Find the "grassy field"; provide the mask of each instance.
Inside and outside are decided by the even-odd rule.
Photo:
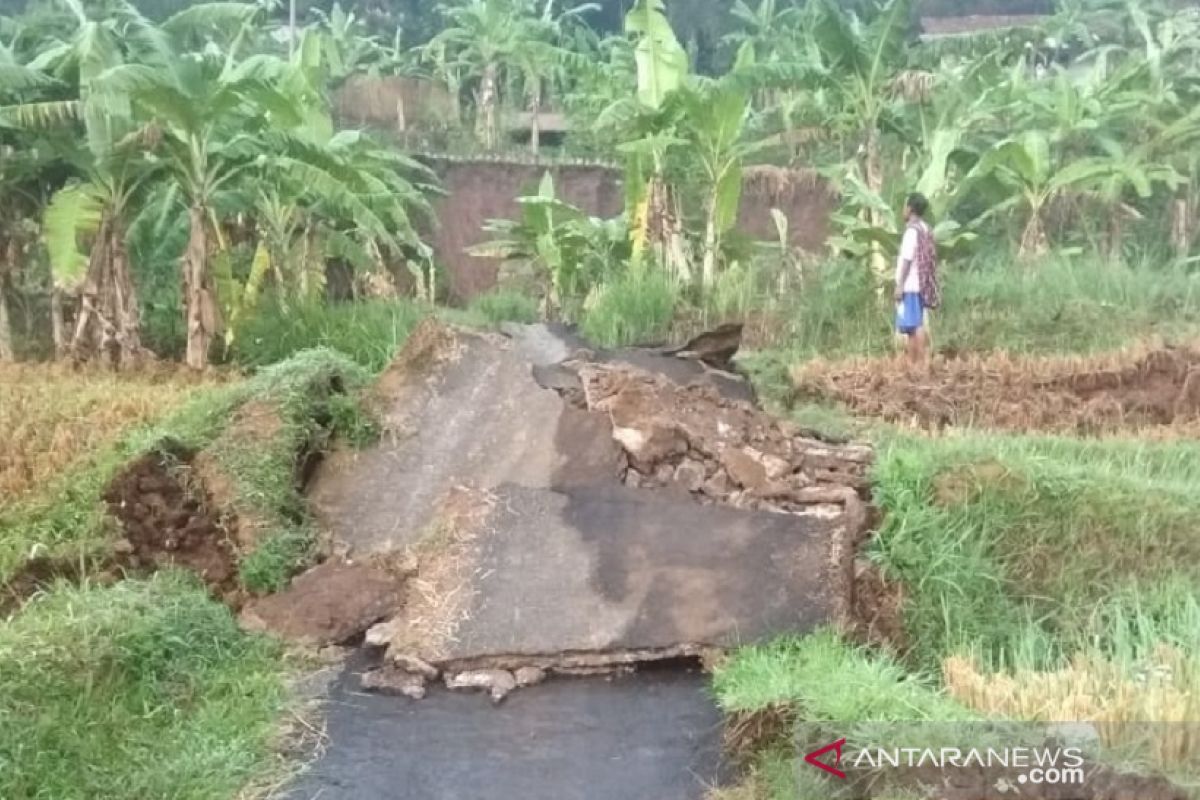
[[[295,482],[297,459],[336,432],[353,441],[371,437],[371,426],[359,412],[354,393],[369,373],[345,357],[327,350],[304,351],[247,379],[216,385],[163,386],[169,401],[124,424],[59,466],[59,475],[0,510],[0,577],[10,578],[31,553],[78,563],[80,575],[35,594],[0,630],[0,798],[230,798],[250,781],[265,786],[285,768],[273,745],[289,697],[285,683],[294,670],[277,643],[241,632],[230,611],[190,574],[171,570],[115,582],[100,565],[117,533],[99,498],[121,466],[169,441],[172,448],[203,453],[227,484],[225,498],[241,524],[255,522],[258,546],[240,555],[239,580],[248,591],[276,590],[311,557],[314,535]],[[115,381],[109,376],[76,376],[78,393],[93,397],[103,419]],[[57,369],[26,368],[23,390],[31,396],[47,396],[41,382],[62,386]]]
[[[1159,726],[1149,738],[1145,721],[1200,721],[1200,551],[1194,524],[1200,516],[1200,443],[1191,440],[1147,441],[1134,438],[1082,439],[1058,436],[1020,436],[969,430],[928,437],[876,425],[866,427],[880,448],[873,482],[884,522],[865,555],[903,588],[907,648],[898,656],[858,648],[826,633],[741,651],[715,675],[714,692],[727,711],[742,713],[788,707],[803,721],[969,720],[980,716],[1051,722],[1074,720],[1096,721],[1109,758],[1194,783],[1200,766],[1193,725]],[[762,751],[740,797],[785,799],[820,787],[796,787],[792,749],[783,742]]]
[[[0,363],[0,439],[5,445],[0,452],[0,512],[51,480],[69,463],[80,463],[104,449],[130,429],[164,416],[184,403],[192,393],[212,383],[179,370],[165,369],[161,372],[121,376],[101,371],[78,372],[66,367]]]

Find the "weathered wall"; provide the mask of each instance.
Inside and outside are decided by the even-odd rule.
[[[465,162],[437,160],[434,165],[446,194],[434,203],[437,225],[428,237],[439,261],[447,269],[450,294],[462,301],[495,287],[499,265],[496,260],[468,255],[465,250],[490,238],[482,228],[489,219],[514,219],[520,210],[515,198],[533,193],[546,170],[553,174],[557,196],[589,213],[600,217],[620,214],[624,200],[619,171],[602,165],[544,165],[504,162]],[[768,168],[748,171],[739,218],[739,229],[755,237],[774,242],[778,236],[769,209],[778,207],[789,219],[789,237],[794,246],[811,251],[822,250],[827,235],[829,219],[835,200],[822,180],[808,174]]]

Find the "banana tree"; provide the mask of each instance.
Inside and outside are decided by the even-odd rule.
[[[484,228],[497,238],[471,248],[469,252],[474,256],[520,261],[533,266],[543,287],[543,314],[548,317],[560,316],[571,301],[579,299],[600,280],[606,270],[628,256],[622,249],[628,239],[620,222],[606,221],[589,217],[579,209],[557,198],[552,177],[548,171],[542,178],[536,194],[518,198],[520,213],[518,220],[490,220]]]
[[[133,64],[111,70],[105,75],[109,86],[127,92],[142,112],[153,121],[158,139],[151,162],[160,177],[176,185],[187,204],[189,236],[181,262],[187,340],[186,363],[197,370],[207,366],[212,342],[223,327],[213,271],[213,253],[225,249],[214,204],[220,192],[265,154],[261,135],[273,127],[292,129],[305,123],[303,112],[280,91],[268,61],[253,58],[237,65],[233,52],[223,54],[213,49],[176,58],[161,68]]]
[[[688,64],[686,53],[675,36],[667,17],[663,0],[639,0],[625,17],[625,31],[635,39],[634,56],[636,67],[636,100],[615,104],[601,116],[623,117],[626,141],[617,148],[626,158],[626,213],[629,220],[633,259],[637,264],[647,248],[656,254],[660,264],[682,281],[691,281],[691,271],[675,189],[667,180],[665,167],[668,150],[686,142],[676,132],[679,103],[668,104],[687,78]]]
[[[842,9],[835,0],[812,0],[808,12],[807,28],[813,49],[819,54],[826,73],[834,79],[830,89],[837,98],[841,114],[832,121],[833,125],[862,138],[858,166],[868,191],[879,195],[883,192],[884,176],[882,158],[881,121],[898,100],[894,85],[895,78],[906,66],[906,42],[911,24],[913,0],[889,0],[876,4],[872,18],[865,23],[855,15]],[[874,250],[871,259],[873,270],[881,276],[887,269],[881,253]],[[885,219],[873,209],[867,209],[867,224],[873,227],[882,227]]]
[[[1050,136],[1046,131],[1032,130],[999,142],[982,156],[967,178],[970,183],[993,179],[1009,191],[1009,197],[991,207],[984,216],[992,216],[1012,208],[1022,209],[1025,218],[1018,246],[1018,257],[1025,261],[1044,255],[1050,249],[1043,214],[1049,203],[1064,192],[1084,186],[1110,174],[1112,167],[1098,160],[1082,159],[1059,168],[1052,158]]]
[[[136,366],[146,355],[140,339],[140,310],[126,245],[128,218],[148,171],[141,151],[158,136],[155,128],[135,118],[128,92],[107,86],[102,77],[131,58],[153,59],[154,27],[129,5],[120,3],[115,12],[95,21],[77,0],[63,2],[74,16],[75,29],[70,38],[45,49],[36,64],[64,79],[73,74],[77,81],[77,100],[65,101],[73,106],[71,115],[82,122],[85,148],[69,148],[63,155],[81,177],[56,194],[47,206],[43,228],[58,297],[64,292],[79,297],[70,341],[56,340],[59,349],[78,359],[100,358],[115,366]],[[54,125],[57,115],[44,106],[28,108],[21,118]],[[85,257],[76,249],[81,238],[91,240],[90,253]]]
[[[737,222],[742,187],[743,165],[750,156],[761,149],[764,145],[745,141],[746,125],[751,111],[749,93],[734,79],[728,77],[714,83],[681,90],[682,111],[678,128],[704,172],[704,230],[701,282],[706,291],[715,285],[717,260],[722,238]],[[753,48],[746,43],[741,49],[735,71],[753,60]]]
[[[487,150],[495,149],[499,140],[498,112],[500,101],[500,87],[504,69],[512,64],[513,57],[529,44],[533,24],[538,20],[530,0],[450,0],[437,6],[448,25],[426,45],[426,53],[443,61],[445,69],[464,68],[479,78],[479,86],[476,97],[477,131],[480,141]]]

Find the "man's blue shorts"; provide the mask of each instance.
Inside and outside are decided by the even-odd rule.
[[[902,295],[901,301],[897,304],[896,327],[900,333],[909,335],[914,333],[923,326],[924,318],[924,310],[920,294],[915,292],[907,292]]]

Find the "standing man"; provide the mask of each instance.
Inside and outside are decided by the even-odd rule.
[[[899,333],[907,337],[906,352],[911,364],[927,364],[931,355],[931,342],[928,327],[928,311],[940,306],[940,291],[937,275],[937,255],[932,230],[924,218],[928,208],[928,200],[919,193],[913,193],[907,199],[905,209],[906,226],[902,239],[896,267],[895,299],[897,304],[896,327]]]

